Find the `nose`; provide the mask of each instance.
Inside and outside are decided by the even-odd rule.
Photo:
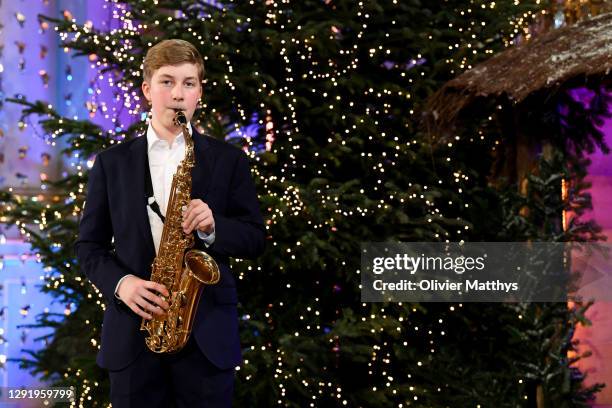
[[[178,84],[174,86],[172,90],[172,97],[174,101],[182,101],[183,99],[183,90],[181,85],[179,84]]]

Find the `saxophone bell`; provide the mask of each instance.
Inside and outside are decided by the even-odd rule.
[[[191,249],[185,253],[184,261],[189,270],[193,278],[203,284],[210,285],[218,283],[220,279],[220,272],[215,262],[211,256],[202,250]]]

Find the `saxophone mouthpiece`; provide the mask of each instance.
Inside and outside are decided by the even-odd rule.
[[[174,121],[177,126],[186,126],[187,124],[187,120],[185,114],[182,110],[178,109],[175,109],[175,114]]]

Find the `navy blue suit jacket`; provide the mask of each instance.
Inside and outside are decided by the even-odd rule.
[[[89,175],[88,190],[75,248],[79,265],[82,271],[101,292],[106,302],[101,339],[101,347],[96,360],[99,365],[110,370],[119,370],[130,364],[145,348],[145,332],[140,331],[141,318],[113,296],[119,279],[128,273],[149,280],[155,252],[146,206],[144,179],[145,160],[147,153],[147,138],[142,136],[114,146],[98,154]],[[215,241],[208,249],[194,231],[195,247],[206,251],[215,259],[220,269],[220,280],[218,284],[204,288],[196,316],[192,333],[201,350],[211,362],[221,369],[235,367],[242,362],[238,330],[236,281],[229,267],[229,257],[252,259],[261,254],[264,248],[265,231],[254,184],[252,180],[246,155],[239,149],[229,144],[198,133],[193,129],[195,164],[192,173],[192,198],[199,198],[211,207],[215,221]]]

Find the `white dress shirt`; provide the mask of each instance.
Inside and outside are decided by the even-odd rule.
[[[173,177],[176,171],[178,166],[185,156],[185,142],[182,131],[177,135],[171,145],[167,140],[159,139],[152,126],[149,122],[146,136],[147,140],[147,151],[150,171],[154,194],[155,199],[159,205],[161,213],[165,216]],[[158,254],[164,224],[156,213],[147,205],[147,211],[156,254]],[[199,237],[203,240],[206,247],[213,245],[215,238],[215,232],[214,230],[209,234],[196,230]],[[115,290],[115,296],[118,297],[117,291],[122,281],[127,277],[134,275],[128,274],[120,279]],[[187,126],[190,134],[192,134],[192,128],[189,122]]]

